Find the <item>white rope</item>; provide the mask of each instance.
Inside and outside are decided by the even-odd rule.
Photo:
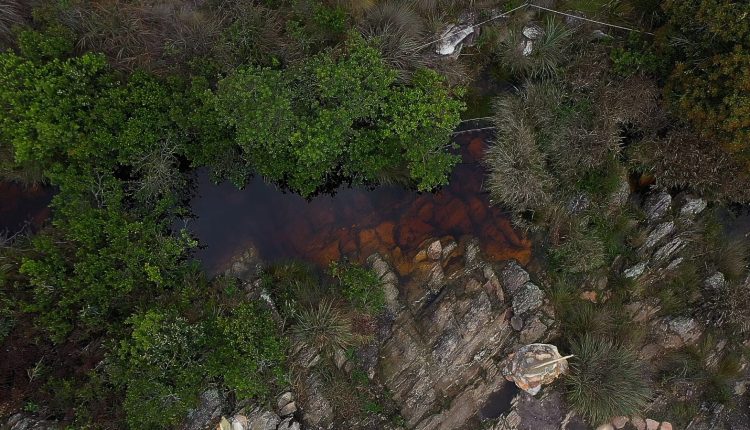
[[[654,35],[654,33],[607,23],[575,15],[562,12],[555,10],[532,4],[527,1],[527,2],[509,11],[488,19],[479,23],[472,25],[472,27],[478,27],[494,20],[504,17],[506,17],[513,12],[525,7],[531,7],[557,14],[566,16],[619,29],[641,33],[650,35]],[[414,51],[418,51],[426,47],[452,36],[449,32],[448,34],[419,46]]]
[[[477,24],[472,25],[472,27],[477,27],[494,20],[507,16],[511,13],[524,7],[528,6],[528,2],[522,5],[515,8],[509,11],[496,16],[486,20]],[[415,48],[415,51],[421,50],[423,48],[431,45],[452,36],[453,35],[449,33],[435,40],[426,43],[422,45]]]
[[[626,27],[616,25],[594,20],[579,16],[558,11],[540,6],[526,3],[527,6],[566,16],[582,20],[599,24],[610,27],[651,35],[655,35],[653,33]]]

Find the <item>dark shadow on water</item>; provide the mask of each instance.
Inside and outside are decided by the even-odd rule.
[[[12,182],[0,182],[0,234],[12,235],[22,230],[28,226],[33,229],[39,228],[50,215],[50,210],[48,206],[54,194],[54,189],[46,187],[33,187],[29,188]]]

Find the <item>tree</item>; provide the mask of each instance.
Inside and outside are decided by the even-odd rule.
[[[735,152],[741,151],[748,155],[750,138],[750,3],[726,0],[668,0],[662,5],[668,17],[666,28],[671,41],[669,46],[675,66],[667,79],[666,90],[678,111],[683,114],[701,136],[723,145],[725,149]]]
[[[458,157],[448,153],[451,132],[457,124],[462,104],[453,98],[443,79],[427,69],[416,72],[409,86],[397,83],[397,72],[387,67],[376,50],[368,45],[358,36],[353,36],[343,51],[328,51],[313,57],[300,65],[281,70],[253,67],[240,68],[220,82],[214,99],[217,113],[235,132],[234,140],[244,161],[262,175],[306,196],[348,180],[360,183],[375,182],[385,170],[398,166],[405,167],[419,190],[430,190],[446,183],[450,169],[458,162]]]

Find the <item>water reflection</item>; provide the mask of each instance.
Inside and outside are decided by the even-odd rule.
[[[308,202],[294,194],[280,192],[257,176],[242,191],[229,184],[212,185],[205,171],[199,174],[196,196],[190,205],[196,217],[189,225],[204,247],[196,254],[208,272],[217,273],[224,269],[232,257],[252,244],[257,247],[265,261],[299,258],[323,264],[341,257],[365,258],[375,251],[388,253],[401,274],[408,273],[413,255],[420,243],[429,237],[473,235],[480,239],[483,250],[493,259],[515,258],[525,264],[530,256],[530,242],[513,230],[505,212],[489,205],[487,195],[482,189],[484,170],[478,162],[484,149],[486,136],[465,134],[456,139],[462,149],[463,162],[453,172],[449,186],[436,194],[421,194],[394,186],[382,186],[372,190],[357,187],[340,189],[334,196],[319,196]]]

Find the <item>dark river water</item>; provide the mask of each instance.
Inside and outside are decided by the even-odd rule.
[[[50,211],[48,207],[53,195],[53,191],[49,188],[39,187],[28,188],[14,183],[0,182],[0,234],[5,234],[12,235],[27,227],[38,228],[50,216]]]
[[[436,193],[419,193],[396,186],[381,186],[371,189],[360,187],[342,188],[333,195],[322,195],[308,201],[292,193],[284,193],[256,176],[242,191],[228,183],[213,185],[205,172],[199,172],[195,195],[190,204],[194,217],[188,221],[188,229],[200,239],[201,247],[195,254],[211,275],[224,270],[233,258],[251,246],[256,247],[265,261],[302,259],[323,265],[345,256],[362,260],[374,252],[388,253],[400,274],[408,273],[416,250],[425,239],[435,237],[471,235],[479,238],[484,251],[492,259],[514,258],[525,264],[531,255],[530,242],[512,229],[507,216],[501,209],[489,205],[487,193],[483,191],[484,170],[478,162],[485,148],[487,135],[474,132],[457,135],[456,142],[460,145],[463,162],[453,171],[449,186]],[[39,227],[49,216],[52,191],[47,188],[27,189],[15,184],[0,183],[0,232],[14,233],[25,226]]]
[[[501,209],[489,205],[487,193],[483,191],[484,170],[478,162],[485,147],[485,135],[465,132],[456,138],[461,147],[463,161],[453,172],[449,186],[437,193],[419,193],[396,186],[381,186],[374,189],[358,188],[342,188],[334,195],[317,196],[309,202],[297,195],[281,192],[258,177],[254,178],[245,189],[239,190],[228,183],[213,185],[204,171],[198,178],[197,192],[190,205],[195,217],[187,225],[204,247],[196,253],[209,273],[218,273],[227,267],[232,258],[252,245],[256,247],[265,261],[274,261],[298,258],[324,265],[343,256],[361,260],[374,252],[388,253],[400,273],[406,273],[419,245],[429,237],[473,235],[479,238],[484,251],[493,259],[515,258],[525,264],[530,257],[530,242],[512,229],[507,216]]]

